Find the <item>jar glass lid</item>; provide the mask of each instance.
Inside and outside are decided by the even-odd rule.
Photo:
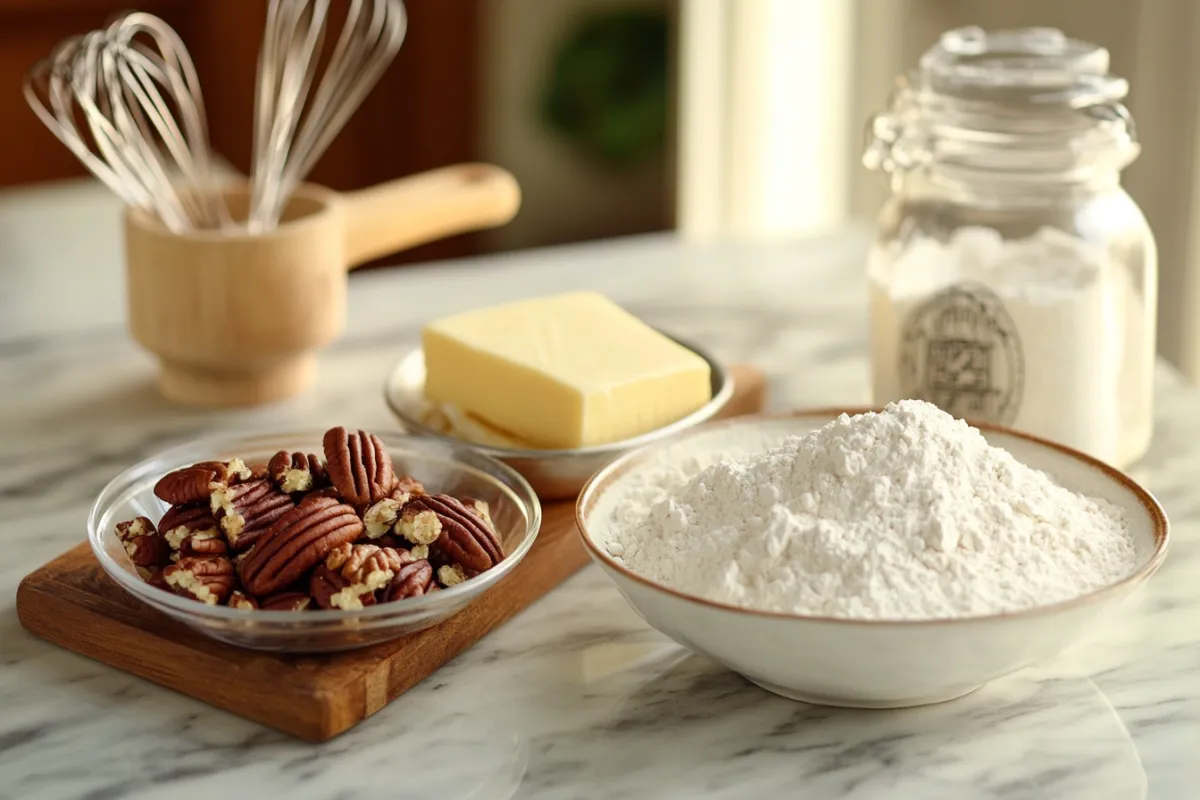
[[[1129,89],[1127,81],[1109,73],[1110,53],[1101,46],[1070,38],[1052,27],[986,31],[976,26],[949,30],[921,58],[916,69],[900,76],[888,110],[872,118],[862,162],[869,168],[899,173],[941,165],[953,168],[987,170],[995,173],[1082,176],[1097,168],[1121,168],[1136,157],[1138,149],[1133,121],[1122,102]]]
[[[1056,28],[1029,28],[988,32],[975,26],[947,31],[921,58],[919,70],[913,77],[914,87],[949,97],[997,102],[1056,104],[1078,107],[1118,101],[1128,93],[1128,81],[1109,74],[1109,52],[1096,44],[1069,38]]]

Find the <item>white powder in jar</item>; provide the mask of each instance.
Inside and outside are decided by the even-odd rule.
[[[1149,441],[1152,418],[1153,349],[1140,291],[1135,290],[1129,271],[1111,260],[1106,249],[1056,229],[1044,228],[1026,239],[1005,240],[992,228],[973,226],[957,229],[946,242],[924,237],[914,238],[898,250],[875,248],[870,266],[872,382],[875,402],[880,405],[903,398],[925,398],[958,417],[999,423],[1063,443],[1122,467],[1141,455]]]
[[[628,475],[620,491],[610,491],[612,506],[596,508],[598,543],[637,574],[690,594],[750,608],[846,618],[877,619],[951,618],[1023,609],[1068,600],[1122,579],[1136,569],[1137,555],[1124,510],[1103,500],[1080,496],[987,442],[977,430],[922,401],[902,401],[877,414],[843,416],[807,435],[789,437],[770,447],[704,463],[688,457],[664,458]]]

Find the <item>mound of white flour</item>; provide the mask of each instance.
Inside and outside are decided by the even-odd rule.
[[[764,451],[718,461],[702,469],[678,459],[648,467],[612,511],[601,544],[631,570],[687,593],[750,608],[849,618],[880,619],[948,618],[1014,610],[1066,600],[1118,580],[1135,570],[1136,552],[1123,510],[1105,501],[1077,495],[987,442],[977,430],[922,401],[900,401],[881,413],[839,418],[803,437],[791,437]]]

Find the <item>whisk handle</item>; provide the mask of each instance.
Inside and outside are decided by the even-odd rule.
[[[520,190],[514,176],[494,165],[467,163],[437,169],[341,195],[346,235],[346,261],[349,269],[388,254],[456,234],[504,225],[514,217],[520,205]]]

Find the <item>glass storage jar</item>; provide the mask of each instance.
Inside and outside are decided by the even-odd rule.
[[[1131,119],[1121,101],[1129,89],[1125,80],[1109,75],[1107,50],[1048,29],[997,31],[965,28],[947,32],[921,59],[917,70],[900,78],[887,110],[872,119],[863,164],[890,175],[892,193],[881,213],[868,262],[873,400],[880,405],[903,398],[923,398],[964,419],[1002,424],[1067,445],[1122,468],[1146,451],[1151,437],[1157,294],[1157,259],[1154,238],[1140,209],[1120,185],[1120,173],[1140,152]]]

